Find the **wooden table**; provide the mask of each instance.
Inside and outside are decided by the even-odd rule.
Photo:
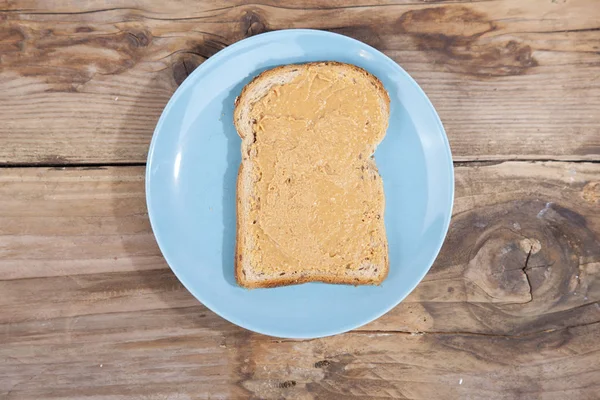
[[[0,399],[244,399],[600,399],[600,3],[596,0],[363,1],[359,3],[267,0],[247,5],[240,1],[148,1],[0,0]],[[427,277],[405,301],[379,320],[355,331],[334,337],[307,341],[278,340],[252,333],[228,323],[197,302],[174,277],[160,253],[150,228],[144,199],[144,168],[148,145],[160,113],[174,90],[196,66],[224,47],[243,38],[270,30],[303,27],[324,29],[355,37],[383,51],[404,67],[427,92],[445,124],[456,162],[456,196],[453,221],[443,250]]]

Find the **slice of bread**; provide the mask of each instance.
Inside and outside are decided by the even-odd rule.
[[[247,288],[271,287],[315,281],[340,284],[380,284],[388,274],[388,248],[384,222],[385,201],[382,181],[372,155],[386,133],[389,117],[389,97],[381,82],[371,74],[355,66],[334,62],[317,62],[307,64],[282,66],[264,72],[244,87],[235,103],[234,124],[242,140],[242,156],[237,185],[237,237],[235,261],[235,273],[238,284]]]

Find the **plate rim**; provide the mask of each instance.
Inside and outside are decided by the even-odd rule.
[[[164,108],[156,124],[148,150],[144,180],[146,203],[151,229],[161,253],[171,270],[181,283],[196,299],[200,303],[220,317],[242,328],[271,337],[295,339],[314,339],[336,335],[354,330],[378,319],[400,304],[422,281],[433,265],[438,256],[447,237],[453,212],[455,195],[455,177],[452,153],[448,137],[437,111],[428,96],[412,76],[407,73],[401,66],[383,52],[363,42],[348,36],[328,31],[315,29],[282,29],[263,33],[239,40],[214,54],[196,68],[179,86],[171,96]],[[283,329],[274,330],[257,327],[252,323],[242,322],[231,315],[224,315],[210,300],[206,300],[203,296],[182,278],[170,261],[170,257],[161,242],[160,236],[153,221],[153,213],[150,198],[150,191],[153,160],[157,139],[167,116],[178,99],[206,69],[242,46],[254,42],[267,40],[272,36],[286,36],[299,34],[309,34],[327,36],[345,40],[377,53],[387,63],[397,70],[423,97],[435,120],[443,141],[449,175],[449,207],[443,222],[442,238],[436,246],[436,250],[432,253],[427,263],[428,267],[423,269],[415,283],[408,288],[405,295],[399,297],[388,306],[373,314],[354,323],[348,324],[340,324],[337,329],[324,330],[320,329],[313,329],[314,334],[294,334]]]

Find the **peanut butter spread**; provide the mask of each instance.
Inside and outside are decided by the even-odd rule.
[[[323,68],[309,68],[288,83],[273,86],[268,93],[254,104],[251,115],[254,125],[255,140],[251,147],[254,155],[253,172],[257,178],[256,193],[261,193],[252,201],[249,221],[253,224],[253,256],[262,271],[281,271],[282,275],[296,271],[327,268],[346,273],[356,271],[371,260],[386,259],[382,218],[384,204],[383,185],[371,156],[374,148],[381,138],[381,125],[387,125],[377,90],[362,77]]]

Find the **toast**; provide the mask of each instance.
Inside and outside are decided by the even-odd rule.
[[[235,102],[234,123],[242,142],[241,147],[242,159],[237,180],[237,235],[235,261],[235,276],[239,285],[248,288],[263,288],[317,281],[338,284],[379,284],[386,278],[389,269],[387,240],[384,223],[385,200],[382,181],[372,154],[383,139],[388,126],[390,99],[380,80],[364,70],[352,65],[335,62],[316,62],[304,64],[280,66],[262,73],[245,86]]]

